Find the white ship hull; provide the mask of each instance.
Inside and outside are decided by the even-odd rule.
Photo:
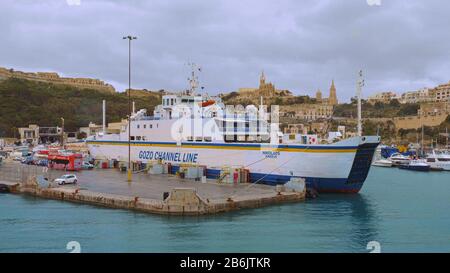
[[[284,184],[292,177],[301,177],[306,179],[307,186],[322,192],[359,192],[368,174],[374,152],[379,142],[379,137],[355,137],[329,145],[299,145],[281,144],[274,147],[269,144],[239,143],[234,143],[158,142],[133,141],[131,145],[131,160],[145,163],[161,159],[165,162],[170,162],[175,166],[179,164],[197,164],[207,166],[209,177],[217,177],[224,166],[250,169],[250,181],[269,184]],[[110,140],[105,139],[87,140],[89,151],[94,158],[101,159],[113,159],[119,161],[128,161],[128,141]]]

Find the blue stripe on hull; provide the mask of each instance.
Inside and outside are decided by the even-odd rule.
[[[347,183],[348,179],[346,178],[326,178],[306,177],[302,177],[306,179],[305,180],[307,188],[311,188],[323,193],[326,192],[347,192],[352,193],[357,192],[362,188],[363,183],[353,183],[349,184]],[[271,174],[257,173],[250,173],[250,182],[253,183],[257,182],[263,184],[274,186],[281,185],[286,183],[293,177],[288,175]],[[214,169],[207,169],[206,176],[210,179],[218,179],[220,175],[220,170]]]
[[[305,179],[306,187],[310,189],[314,189],[320,193],[331,192],[343,192],[354,193],[359,192],[364,182],[356,183],[348,183],[348,178],[329,178],[307,177],[301,177]],[[256,182],[269,185],[273,185],[273,186],[286,183],[290,180],[292,176],[285,175],[281,175],[254,173],[250,173],[250,179],[252,183]]]

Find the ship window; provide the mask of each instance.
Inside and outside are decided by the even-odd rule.
[[[133,140],[131,141],[135,140],[135,137],[134,136],[130,136],[130,140]]]
[[[212,138],[210,137],[205,137],[204,140],[206,142],[211,142],[212,140]]]
[[[171,101],[171,105],[175,104],[174,103],[174,99],[172,97]]]
[[[137,136],[136,139],[136,140],[140,141],[141,140],[141,136]]]
[[[146,129],[146,125],[144,123],[143,127],[144,125],[144,129]]]
[[[428,157],[427,162],[435,162],[435,159],[433,158],[429,158]]]
[[[203,138],[201,137],[196,137],[195,141],[200,142],[202,142]]]
[[[145,136],[142,136],[142,140],[145,141],[146,140]]]
[[[152,129],[152,124],[150,124],[150,129]]]
[[[137,125],[137,129],[141,128],[140,127],[140,125]]]
[[[191,141],[192,142],[193,141],[193,137],[192,136],[188,136],[187,139],[187,141]]]

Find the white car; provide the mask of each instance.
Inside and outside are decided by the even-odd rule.
[[[55,182],[59,185],[71,184],[75,184],[77,183],[77,179],[76,175],[71,174],[67,174],[62,176],[61,177],[54,180],[54,182]]]
[[[94,168],[94,165],[88,162],[83,162],[82,164],[82,168],[85,169],[86,169],[90,170]]]

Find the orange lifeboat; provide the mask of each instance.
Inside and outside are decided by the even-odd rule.
[[[215,104],[215,101],[213,100],[206,100],[208,101],[201,102],[200,105],[201,107],[205,107]]]

